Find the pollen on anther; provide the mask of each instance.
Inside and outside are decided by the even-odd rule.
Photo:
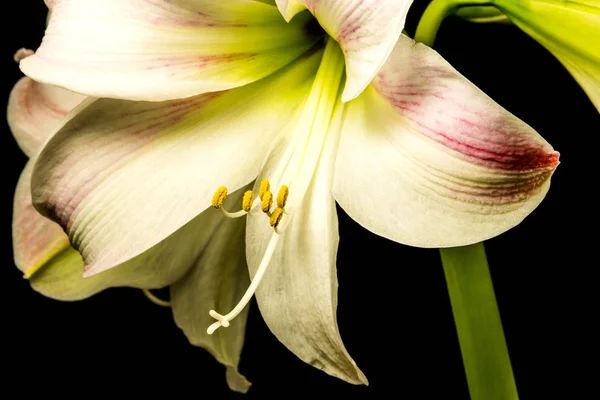
[[[277,198],[277,206],[281,208],[285,207],[287,200],[289,192],[289,190],[288,186],[284,185],[282,185],[278,193]]]
[[[247,190],[244,194],[242,201],[242,209],[247,212],[251,210],[253,202],[254,202],[254,196],[252,190]]]
[[[212,201],[212,206],[217,209],[220,208],[227,195],[228,192],[226,186],[222,186],[217,189],[217,190],[213,196]]]
[[[259,197],[262,199],[264,195],[264,194],[270,190],[270,183],[268,179],[265,179],[261,181],[261,182],[259,190]]]
[[[273,212],[271,215],[270,220],[270,224],[273,228],[277,227],[283,215],[283,208],[279,207],[277,207]]]
[[[266,213],[269,212],[270,209],[272,205],[273,199],[272,193],[273,192],[267,191],[263,194],[261,204],[261,210]]]

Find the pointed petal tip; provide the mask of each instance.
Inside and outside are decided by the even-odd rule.
[[[355,366],[359,381],[361,381],[357,384],[364,384],[365,386],[369,386],[369,382],[366,376],[355,364]]]
[[[346,103],[353,100],[360,95],[364,89],[364,88],[358,91],[351,88],[350,88],[347,83],[342,94],[342,103]]]
[[[556,151],[554,151],[551,153],[552,159],[552,163],[551,165],[552,169],[556,169],[560,163],[560,152]]]
[[[244,394],[248,392],[248,391],[253,384],[247,380],[244,376],[239,373],[237,369],[233,367],[228,365],[226,368],[226,379],[228,386],[232,391]]]
[[[84,264],[84,269],[82,274],[82,278],[89,278],[101,272],[102,272],[102,270],[96,266],[95,266],[88,264]]]

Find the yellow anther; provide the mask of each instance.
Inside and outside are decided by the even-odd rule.
[[[268,192],[270,189],[270,183],[268,179],[265,179],[261,181],[259,192],[259,196],[262,200],[266,192]]]
[[[278,193],[277,198],[277,206],[281,208],[285,207],[287,200],[289,192],[289,190],[288,186],[284,185],[282,185]]]
[[[273,202],[273,198],[272,193],[273,192],[267,191],[263,194],[261,204],[261,210],[266,213],[269,212]]]
[[[283,215],[283,208],[279,207],[277,207],[273,212],[271,215],[270,220],[270,225],[273,227],[277,227]]]
[[[251,210],[254,199],[254,196],[252,190],[249,190],[244,193],[242,201],[242,209],[247,212]]]
[[[224,186],[220,186],[213,196],[212,201],[212,206],[215,208],[219,209],[221,206],[226,197],[228,192],[226,187]]]

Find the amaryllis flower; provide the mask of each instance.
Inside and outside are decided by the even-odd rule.
[[[491,6],[495,6],[516,25],[542,45],[554,55],[574,77],[600,112],[600,47],[597,42],[600,35],[600,0],[534,0],[530,1],[512,0],[490,0],[487,7],[468,7],[460,9],[457,14],[466,18],[470,18],[485,10],[489,10]],[[487,21],[501,20],[500,15]]]
[[[368,382],[343,346],[336,324],[337,288],[335,261],[339,237],[335,201],[354,219],[372,232],[400,243],[424,247],[444,247],[470,244],[493,237],[520,223],[544,198],[559,155],[534,130],[492,101],[433,51],[401,34],[409,1],[379,0],[262,2],[246,0],[211,1],[207,0],[56,0],[41,48],[21,62],[21,69],[33,79],[90,96],[59,123],[34,163],[31,183],[33,204],[41,213],[59,223],[84,261],[83,276],[93,280],[111,274],[105,285],[127,285],[149,288],[170,285],[174,318],[193,344],[206,347],[227,365],[230,381],[243,382],[235,370],[242,344],[247,302],[255,294],[263,317],[276,337],[303,361],[350,383]],[[245,261],[253,278],[249,287]]]

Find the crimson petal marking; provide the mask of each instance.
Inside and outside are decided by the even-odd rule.
[[[387,62],[369,88],[356,101],[350,102],[338,152],[333,193],[340,206],[354,219],[369,230],[397,242],[420,247],[447,247],[465,245],[488,239],[514,227],[538,206],[548,190],[551,176],[558,163],[559,154],[533,129],[498,105],[457,72],[433,50],[402,36]]]

